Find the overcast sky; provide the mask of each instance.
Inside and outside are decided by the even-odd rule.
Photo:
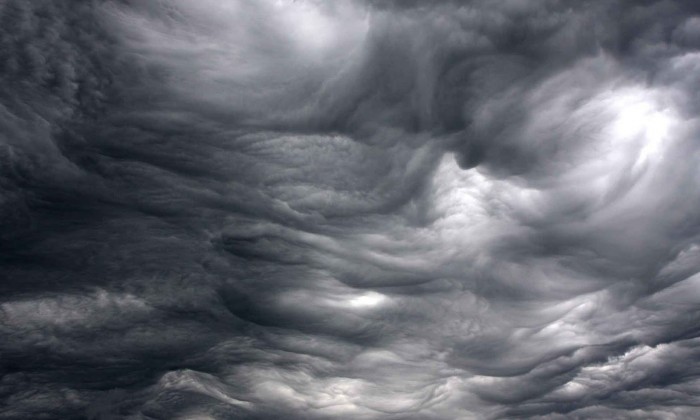
[[[338,0],[0,0],[0,419],[311,419],[690,419],[700,413],[700,2],[694,0]]]

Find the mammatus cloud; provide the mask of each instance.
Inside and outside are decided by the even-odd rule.
[[[320,1],[164,1],[96,0],[51,2],[7,0],[0,3],[0,335],[0,418],[185,419],[301,419],[692,418],[700,405],[700,314],[699,111],[700,7],[692,1]]]

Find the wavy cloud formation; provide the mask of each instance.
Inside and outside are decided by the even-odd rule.
[[[181,419],[302,419],[691,418],[700,406],[700,197],[700,123],[700,5],[693,1],[503,0],[443,1],[130,0],[36,1],[8,0],[0,3],[0,284],[0,418]]]

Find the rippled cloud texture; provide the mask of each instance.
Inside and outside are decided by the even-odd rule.
[[[0,419],[328,419],[693,418],[700,409],[700,7],[698,1],[548,0],[399,1],[225,0],[3,0],[0,7]]]

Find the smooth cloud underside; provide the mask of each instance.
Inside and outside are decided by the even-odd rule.
[[[37,1],[0,1],[0,198],[0,419],[251,419],[692,418],[700,408],[700,128],[700,5],[693,1],[613,1],[499,0],[447,1],[127,0]]]

